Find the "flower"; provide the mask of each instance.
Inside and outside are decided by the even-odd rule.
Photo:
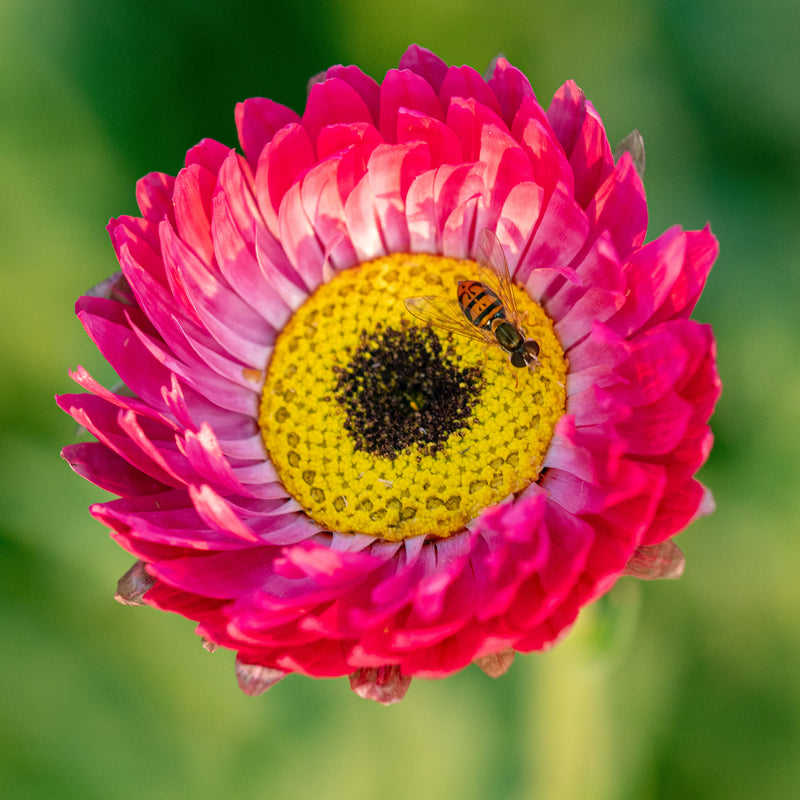
[[[249,99],[235,109],[242,154],[210,139],[191,149],[177,177],[152,172],[136,185],[141,217],[119,217],[108,226],[122,271],[77,301],[77,315],[126,388],[108,391],[79,367],[72,376],[86,392],[58,397],[59,404],[97,440],[68,445],[63,454],[76,472],[120,498],[93,505],[90,511],[138,561],[119,583],[117,599],[176,612],[196,621],[207,648],[235,649],[241,689],[256,695],[292,672],[315,677],[348,676],[355,692],[384,703],[401,700],[413,677],[441,678],[474,662],[493,677],[507,670],[515,654],[548,648],[572,625],[582,607],[609,590],[621,576],[678,577],[684,560],[672,537],[714,504],[694,475],[710,453],[712,438],[707,424],[720,391],[711,330],[689,319],[718,250],[711,232],[673,228],[647,244],[641,137],[632,133],[614,159],[599,115],[573,82],[564,83],[545,112],[522,73],[500,57],[485,80],[469,67],[449,67],[431,52],[413,45],[379,85],[355,67],[334,66],[311,82],[303,116],[266,98]],[[478,243],[484,228],[496,233],[495,262],[506,260],[514,282],[507,313],[541,349],[535,364],[517,369],[502,350],[415,321],[402,304],[408,296],[454,296],[458,278],[480,280]]]

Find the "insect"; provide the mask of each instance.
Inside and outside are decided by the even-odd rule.
[[[480,341],[489,346],[499,346],[508,354],[510,363],[517,368],[536,367],[540,350],[538,342],[527,337],[522,326],[513,291],[510,273],[501,245],[494,233],[486,228],[480,232],[478,243],[481,254],[478,260],[481,280],[462,280],[458,282],[454,298],[424,296],[405,298],[404,303],[409,313],[426,323]]]

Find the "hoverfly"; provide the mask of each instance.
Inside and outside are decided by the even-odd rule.
[[[527,338],[520,321],[508,266],[500,243],[495,234],[486,228],[480,232],[478,243],[481,254],[478,260],[480,280],[459,280],[454,298],[424,296],[405,298],[404,303],[409,313],[426,323],[482,342],[489,346],[499,346],[508,354],[510,363],[516,368],[537,367],[540,346],[535,340]]]

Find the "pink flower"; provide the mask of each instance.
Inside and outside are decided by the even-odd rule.
[[[544,112],[524,75],[500,58],[486,81],[469,67],[449,67],[434,54],[413,45],[379,85],[355,67],[333,67],[312,82],[303,116],[266,98],[240,103],[235,116],[243,155],[209,139],[190,150],[178,177],[152,172],[136,186],[142,216],[115,218],[108,227],[122,271],[76,303],[79,319],[127,388],[107,391],[80,368],[72,376],[87,393],[61,396],[58,403],[97,439],[63,449],[74,471],[120,498],[92,506],[91,512],[138,561],[119,584],[118,600],[174,611],[195,620],[207,646],[235,649],[240,686],[253,695],[291,673],[322,677],[349,675],[353,691],[384,703],[401,700],[412,677],[441,678],[474,662],[493,677],[504,673],[516,652],[548,648],[570,627],[582,607],[609,590],[621,576],[678,577],[684,560],[671,538],[714,504],[694,476],[711,451],[709,419],[720,390],[711,330],[689,319],[718,250],[711,232],[671,229],[647,245],[640,137],[634,135],[615,162],[599,115],[572,81],[565,83]],[[456,293],[450,271],[477,257],[481,230],[495,231],[526,309],[524,322],[542,343],[541,367],[517,370],[493,347],[470,362],[472,342],[427,331],[402,312],[403,295]],[[420,290],[396,275],[404,263],[422,281],[442,283],[442,292]]]

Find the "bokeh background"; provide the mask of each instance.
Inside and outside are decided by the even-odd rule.
[[[800,313],[800,100],[800,9],[795,0],[547,0],[408,0],[400,6],[380,0],[265,2],[192,0],[1,0],[0,5],[0,315],[2,373],[0,384],[0,796],[14,799],[341,798],[610,800],[795,798],[800,796]],[[626,578],[552,653],[523,657],[497,682],[472,668],[444,682],[416,682],[401,705],[382,708],[351,695],[347,682],[290,678],[259,699],[246,697],[236,687],[231,653],[206,654],[186,620],[113,602],[116,579],[132,563],[85,511],[102,494],[72,474],[57,453],[75,434],[73,422],[54,408],[53,394],[73,389],[65,371],[79,363],[110,383],[113,379],[73,316],[73,299],[117,268],[104,228],[109,216],[135,212],[134,182],[151,169],[176,173],[186,150],[206,135],[235,146],[234,103],[259,94],[302,109],[307,78],[333,63],[356,63],[377,78],[394,65],[409,42],[423,43],[451,62],[483,69],[499,51],[526,72],[544,105],[564,79],[575,78],[601,113],[613,143],[638,126],[646,142],[651,239],[675,222],[694,229],[710,220],[723,248],[695,317],[715,324],[725,390],[713,423],[718,443],[702,477],[714,490],[719,510],[679,539],[689,564],[681,582],[642,584]]]

